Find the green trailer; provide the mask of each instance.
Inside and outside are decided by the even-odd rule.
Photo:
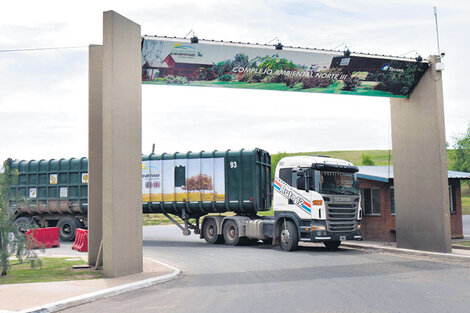
[[[270,209],[272,196],[271,175],[271,160],[268,152],[260,149],[242,150],[236,151],[224,151],[151,154],[142,156],[142,205],[143,213],[163,213],[173,220],[169,214],[175,215],[185,220],[185,226],[180,226],[188,235],[190,227],[199,232],[199,218],[211,213],[233,212],[241,216],[255,216],[258,211],[266,211]],[[8,165],[19,173],[17,184],[12,187],[12,196],[11,207],[15,212],[17,225],[26,228],[31,224],[36,224],[41,227],[60,227],[61,240],[73,240],[76,228],[87,228],[88,192],[88,162],[86,158],[78,159],[74,159],[18,161],[8,160]]]

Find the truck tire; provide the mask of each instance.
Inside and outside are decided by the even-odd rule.
[[[324,243],[325,247],[329,250],[334,250],[338,249],[339,245],[340,247],[341,241],[325,241]]]
[[[280,238],[281,248],[285,251],[294,251],[298,249],[298,243],[299,239],[298,232],[296,226],[292,221],[288,220],[286,221],[285,221],[281,227],[280,234]]]
[[[75,237],[76,229],[82,227],[82,223],[77,219],[72,217],[62,217],[57,224],[57,227],[59,227],[59,239],[62,241],[74,241]]]
[[[18,231],[23,234],[29,229],[38,227],[34,220],[32,218],[28,217],[20,217],[16,219],[14,223],[15,224]]]
[[[204,220],[203,229],[203,236],[207,243],[210,244],[216,244],[223,243],[223,236],[218,234],[217,224],[215,220],[211,218]]]
[[[244,244],[247,240],[249,238],[243,237],[241,238],[239,235],[239,231],[238,226],[236,222],[232,220],[226,220],[223,226],[223,237],[226,244],[229,245],[235,246]]]

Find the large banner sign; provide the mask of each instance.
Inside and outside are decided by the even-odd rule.
[[[173,201],[225,201],[225,181],[224,158],[203,158],[201,159],[178,159],[142,161],[142,202],[148,202]]]
[[[285,48],[277,50],[272,46],[203,41],[192,43],[185,39],[153,38],[144,37],[142,44],[142,82],[148,84],[172,84],[200,86],[279,90],[389,97],[407,97],[416,85],[428,66],[428,62],[418,62],[413,59],[395,58],[351,53],[350,55],[334,51]]]

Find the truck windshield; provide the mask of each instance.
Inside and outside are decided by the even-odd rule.
[[[326,171],[319,171],[320,181],[320,192],[326,194],[344,194],[351,195],[358,194],[358,182],[355,174],[353,173],[338,172]]]

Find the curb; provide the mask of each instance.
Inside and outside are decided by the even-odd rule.
[[[470,256],[464,255],[459,255],[448,253],[431,252],[419,250],[415,250],[398,248],[379,246],[369,245],[369,246],[343,242],[341,245],[345,247],[356,249],[365,250],[375,249],[376,250],[380,250],[392,253],[401,254],[420,256],[425,256],[443,260],[448,260],[463,261],[470,262]]]
[[[66,299],[52,303],[39,306],[19,311],[4,311],[0,310],[0,313],[11,313],[15,312],[26,313],[42,313],[55,312],[99,300],[105,299],[110,297],[137,290],[163,283],[175,279],[181,275],[182,271],[177,268],[167,264],[150,258],[145,258],[147,259],[160,264],[173,270],[173,273],[163,275],[143,280],[114,287],[90,293]]]
[[[466,246],[453,244],[452,247],[454,249],[469,250],[470,250],[470,246]]]

